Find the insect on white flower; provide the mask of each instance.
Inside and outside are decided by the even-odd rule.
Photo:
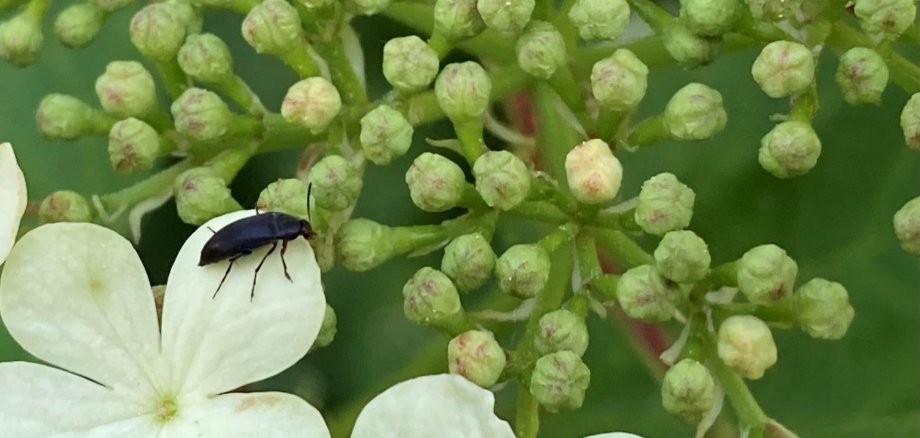
[[[225,269],[221,266],[197,267],[199,252],[211,231],[255,212],[241,211],[215,218],[194,232],[181,248],[167,280],[161,327],[158,323],[151,287],[144,269],[131,243],[113,231],[91,224],[60,223],[42,226],[26,234],[12,249],[0,280],[0,313],[11,335],[32,355],[74,374],[40,364],[20,362],[0,363],[0,436],[45,437],[89,436],[94,437],[242,437],[247,436],[326,437],[330,435],[319,412],[300,398],[286,393],[226,393],[246,384],[277,374],[304,356],[316,338],[326,309],[319,268],[309,245],[302,239],[290,242],[286,256],[293,282],[283,277],[280,258],[268,258],[262,271],[278,274],[260,276],[260,292],[251,303],[249,297],[252,271],[267,248],[259,248],[252,257],[241,258],[216,299],[210,297]]]
[[[12,247],[18,232],[20,222],[26,206],[27,198],[25,181],[21,170],[18,165],[12,147],[9,143],[1,143],[0,148],[0,263],[2,265]]]

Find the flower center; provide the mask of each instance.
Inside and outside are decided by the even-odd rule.
[[[170,396],[165,396],[157,402],[154,411],[154,415],[157,420],[162,423],[166,423],[176,416],[178,409],[175,399]]]

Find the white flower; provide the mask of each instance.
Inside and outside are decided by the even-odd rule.
[[[20,222],[26,206],[27,198],[25,182],[22,172],[19,167],[10,143],[1,143],[0,148],[0,265],[4,262],[12,247],[18,231]]]
[[[289,436],[328,437],[329,433],[319,412],[300,398],[286,393],[224,393],[278,373],[304,356],[317,336],[326,309],[319,268],[309,245],[302,238],[289,242],[285,257],[293,282],[286,280],[278,252],[268,257],[259,274],[253,301],[249,301],[253,272],[268,247],[260,248],[237,261],[216,298],[211,298],[226,269],[227,262],[197,267],[200,250],[212,231],[254,213],[244,210],[213,219],[193,233],[181,249],[168,277],[160,330],[151,288],[143,266],[130,243],[113,231],[91,224],[60,223],[42,226],[25,235],[11,251],[0,280],[0,313],[11,335],[32,355],[75,374],[42,365],[22,362],[0,363],[0,437],[214,437]]]

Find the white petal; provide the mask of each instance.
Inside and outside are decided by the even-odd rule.
[[[155,437],[158,432],[148,416],[144,416],[145,407],[107,388],[78,376],[47,366],[23,362],[0,363],[0,386],[4,394],[0,397],[0,437],[84,437],[91,436],[95,438],[112,437]]]
[[[25,182],[22,172],[18,165],[12,148],[9,143],[1,143],[0,148],[0,264],[2,264],[12,247],[18,232],[20,222],[26,206],[27,196]]]
[[[199,268],[198,263],[202,247],[212,235],[210,229],[217,230],[236,220],[253,215],[254,211],[239,211],[213,219],[191,235],[180,251],[169,275],[166,288],[163,312],[163,354],[173,365],[172,390],[186,394],[211,395],[228,391],[249,383],[269,377],[289,367],[305,355],[317,336],[325,313],[325,302],[318,265],[310,245],[302,238],[289,241],[285,257],[292,282],[284,278],[279,246],[266,260],[259,273],[254,299],[249,300],[255,268],[271,245],[256,249],[253,253],[237,260],[216,298],[211,299],[228,266],[227,260]]]
[[[352,438],[386,438],[463,437],[514,438],[510,425],[494,415],[494,397],[492,393],[456,375],[442,374],[415,378],[395,385],[370,401],[357,418]]]
[[[319,438],[328,438],[330,434],[320,413],[306,402],[298,397],[290,394],[275,392],[245,394],[235,393],[220,395],[190,406],[179,406],[178,416],[167,424],[161,436],[166,437],[218,437],[222,438],[243,437],[285,438],[290,437]]]
[[[643,438],[641,436],[629,433],[623,432],[612,432],[610,433],[606,433],[588,436],[584,438]]]
[[[0,280],[0,313],[11,335],[30,353],[52,364],[92,379],[116,390],[148,398],[153,392],[159,339],[153,297],[146,273],[134,249],[128,241],[113,231],[96,225],[83,223],[60,223],[41,226],[26,234],[12,249]]]

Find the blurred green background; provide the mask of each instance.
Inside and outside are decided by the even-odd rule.
[[[891,227],[892,213],[918,193],[918,154],[905,148],[897,117],[909,95],[892,85],[884,94],[881,107],[849,107],[844,104],[832,77],[837,62],[826,52],[819,65],[820,110],[814,123],[825,147],[817,167],[806,176],[791,180],[776,180],[761,169],[756,160],[760,137],[770,129],[769,115],[786,111],[786,101],[769,99],[756,86],[748,73],[756,51],[724,55],[708,67],[687,72],[675,67],[654,69],[649,78],[649,91],[639,110],[643,115],[659,111],[673,92],[692,80],[721,90],[729,117],[728,129],[710,141],[663,144],[620,155],[626,172],[621,197],[635,196],[642,181],[660,171],[670,171],[697,191],[697,202],[692,228],[709,243],[714,264],[732,260],[754,245],[772,242],[784,247],[800,264],[799,284],[818,275],[845,284],[857,313],[846,339],[835,342],[816,341],[796,330],[776,332],[780,362],[751,387],[767,413],[805,437],[914,437],[920,434],[918,311],[918,261],[900,250]],[[439,252],[426,257],[394,261],[368,273],[349,273],[337,268],[325,277],[327,298],[338,314],[338,334],[333,345],[310,354],[293,369],[253,387],[295,391],[321,406],[329,418],[407,375],[445,371],[444,339],[432,330],[411,324],[402,315],[402,285],[418,267],[439,265]],[[94,82],[110,60],[140,59],[127,37],[127,23],[134,10],[116,12],[104,27],[102,39],[83,50],[64,50],[49,34],[39,64],[20,70],[0,64],[0,139],[12,141],[26,176],[31,200],[39,200],[53,190],[70,189],[86,194],[111,192],[144,176],[119,176],[110,169],[103,137],[65,144],[44,142],[35,129],[34,112],[43,95],[53,92],[68,93],[95,103]],[[617,429],[652,437],[690,436],[691,428],[666,414],[660,404],[659,388],[613,324],[593,318],[589,323],[592,339],[585,360],[593,373],[584,408],[575,412],[543,416],[541,436],[567,438]],[[393,225],[430,223],[443,218],[414,209],[402,178],[414,155],[431,149],[421,140],[451,136],[446,124],[417,129],[412,152],[388,167],[370,167],[356,214]],[[234,49],[237,69],[270,108],[277,110],[287,86],[297,79],[274,58],[255,55],[239,36],[240,17],[217,13],[206,16],[206,30],[222,35]],[[163,283],[175,253],[192,228],[179,222],[171,202],[147,217],[139,251],[154,283]],[[232,186],[241,204],[251,206],[261,189],[276,178],[292,176],[299,150],[259,156],[246,167]],[[366,49],[367,74],[374,96],[385,90],[379,68],[381,48],[386,39],[410,32],[381,18],[354,21]],[[502,221],[495,250],[535,238],[533,226]],[[30,358],[0,330],[0,361]],[[498,393],[498,415],[513,418],[513,384]],[[482,291],[463,298],[473,303],[484,295]],[[642,241],[651,250],[655,241]]]

